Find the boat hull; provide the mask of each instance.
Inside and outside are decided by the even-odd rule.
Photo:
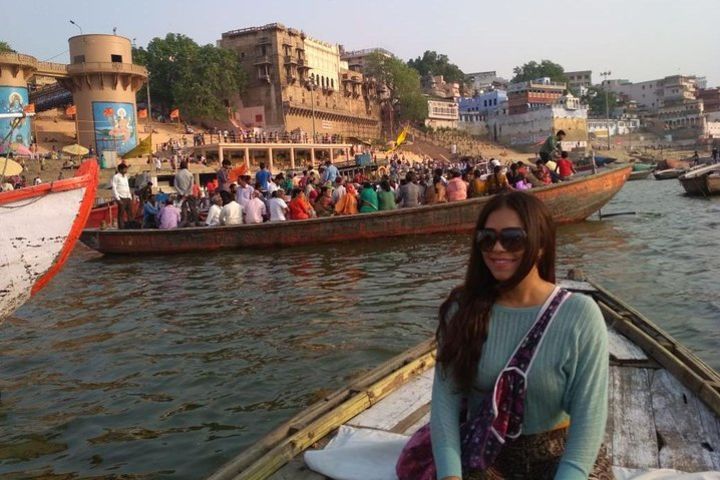
[[[718,194],[717,181],[717,175],[720,174],[720,165],[714,164],[697,167],[678,177],[678,179],[688,195],[693,196],[706,196]]]
[[[679,178],[685,171],[685,170],[670,168],[672,169],[667,169],[653,172],[653,174],[656,180],[667,180]]]
[[[82,164],[75,177],[8,192],[0,193],[0,291],[0,319],[10,315],[30,297],[44,287],[61,268],[69,256],[86,222],[94,201],[98,178],[98,166],[93,159]]]
[[[313,219],[309,220],[209,228],[205,227],[164,230],[149,229],[141,230],[107,230],[89,229],[84,231],[81,240],[88,246],[103,253],[112,254],[161,254],[228,249],[275,248],[422,234],[464,232],[472,230],[482,207],[491,197],[481,197],[458,202],[366,214]],[[622,187],[630,173],[630,167],[625,167],[531,191],[548,206],[556,223],[570,223],[582,221],[606,204]]]
[[[652,172],[652,170],[639,170],[637,171],[633,171],[629,176],[628,181],[640,180],[648,178],[649,176]]]

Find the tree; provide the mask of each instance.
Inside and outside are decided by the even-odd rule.
[[[423,96],[420,84],[420,78],[417,71],[395,57],[389,57],[377,52],[369,54],[365,67],[365,75],[373,77],[381,84],[385,85],[389,93],[384,102],[396,112],[400,120],[417,121],[423,121],[427,116],[427,99]]]
[[[457,65],[450,63],[448,56],[444,54],[439,54],[434,51],[425,51],[422,57],[418,57],[408,61],[408,65],[418,71],[422,78],[429,74],[436,75],[442,75],[447,82],[455,82],[463,84],[465,80],[465,75]]]
[[[556,82],[567,82],[564,70],[562,66],[549,60],[543,60],[539,63],[531,61],[521,66],[515,67],[512,72],[516,75],[512,78],[511,83],[528,81],[540,78],[547,77]]]
[[[589,115],[594,117],[605,118],[609,116],[606,110],[606,93],[604,89],[600,87],[592,86],[587,89],[586,94],[580,98],[589,106]],[[607,97],[607,102],[610,112],[612,112],[619,102],[617,94],[615,92],[609,91]]]
[[[13,53],[17,52],[13,49],[11,47],[8,43],[4,41],[0,41],[0,53]]]
[[[133,56],[136,63],[146,66],[149,72],[150,90],[153,103],[166,113],[173,108],[179,107],[184,117],[199,119],[204,118],[219,120],[227,119],[227,107],[233,98],[239,95],[246,85],[246,78],[235,52],[210,45],[200,46],[190,38],[181,34],[168,33],[164,39],[154,38],[148,45],[147,49],[134,49]],[[145,100],[145,93],[142,89],[138,95],[139,100]]]

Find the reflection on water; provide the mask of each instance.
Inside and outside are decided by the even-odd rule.
[[[234,252],[151,258],[106,258],[79,249],[56,281],[0,327],[0,476],[62,478],[67,474],[96,478],[112,477],[193,479],[203,477],[322,394],[432,334],[436,309],[451,287],[461,281],[469,243],[466,236],[448,235],[264,252]],[[562,228],[559,234],[561,267],[580,267],[641,310],[715,366],[720,368],[720,357],[717,352],[720,294],[711,266],[717,264],[714,251],[720,215],[720,201],[684,198],[677,182],[647,181],[629,183],[604,213],[638,211],[639,215],[617,216]]]

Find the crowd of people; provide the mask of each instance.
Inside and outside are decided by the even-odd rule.
[[[224,161],[215,179],[201,186],[190,171],[186,160],[181,161],[174,179],[175,196],[160,192],[153,196],[151,183],[142,183],[135,192],[142,205],[142,227],[167,229],[194,226],[216,226],[278,222],[344,215],[351,215],[459,201],[470,198],[516,190],[527,190],[571,178],[576,172],[567,154],[558,149],[563,136],[562,130],[546,142],[534,166],[520,161],[502,164],[498,159],[467,158],[452,162],[427,160],[412,163],[394,154],[388,165],[381,166],[375,171],[358,171],[352,176],[343,175],[329,160],[317,169],[310,165],[301,172],[272,174],[262,162],[256,174],[231,178],[233,164],[228,160]],[[127,181],[127,167],[121,164],[113,180],[113,194],[118,205],[118,226],[122,229],[131,218],[131,200],[133,196]]]

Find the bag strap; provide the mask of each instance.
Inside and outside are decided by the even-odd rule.
[[[529,372],[541,344],[544,338],[544,335],[554,319],[560,307],[570,295],[569,291],[556,286],[539,311],[535,321],[527,333],[517,346],[501,373],[511,367],[520,370],[525,375]]]

